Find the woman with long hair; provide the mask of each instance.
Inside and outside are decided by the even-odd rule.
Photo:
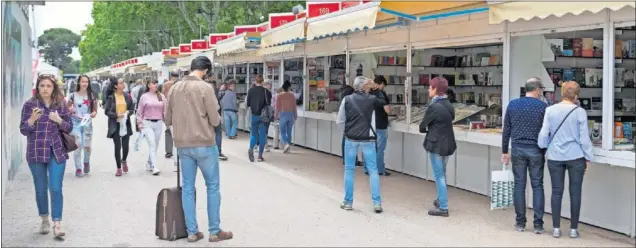
[[[128,170],[128,165],[126,160],[128,155],[130,137],[133,133],[130,117],[133,112],[133,101],[129,94],[124,93],[124,89],[126,86],[123,79],[116,79],[115,77],[111,77],[109,87],[107,90],[107,99],[105,103],[105,112],[108,117],[108,126],[107,137],[113,139],[115,147],[114,154],[117,168],[115,176],[122,176],[122,171],[127,174]]]
[[[553,237],[557,238],[561,236],[560,224],[561,218],[561,207],[564,190],[564,178],[567,170],[569,182],[569,187],[571,219],[569,236],[574,239],[579,237],[578,227],[582,198],[582,188],[584,175],[593,157],[592,144],[589,133],[587,114],[585,110],[577,105],[580,92],[580,87],[577,82],[569,81],[562,84],[561,89],[562,101],[547,108],[544,116],[542,128],[538,137],[538,146],[547,150],[546,154],[548,167],[552,185],[551,205],[553,222]]]
[[[70,112],[63,99],[59,99],[60,89],[54,76],[49,74],[39,75],[36,84],[36,95],[23,104],[20,126],[20,131],[27,139],[26,159],[34,181],[37,208],[41,219],[40,234],[48,234],[51,227],[49,219],[49,191],[50,195],[51,215],[54,226],[52,230],[56,239],[63,239],[65,235],[61,225],[63,205],[62,187],[66,163],[69,156],[63,144],[63,138],[61,132],[70,133],[73,128]]]
[[[96,96],[94,96],[90,90],[90,86],[89,77],[85,75],[80,75],[77,80],[76,88],[73,93],[70,93],[68,100],[69,109],[72,115],[73,127],[72,133],[79,149],[73,152],[76,171],[75,174],[78,178],[90,172],[90,162],[92,134],[93,134],[92,119],[96,116],[97,106]],[[83,167],[82,164],[82,150],[84,155],[83,158]]]
[[[288,153],[290,149],[290,146],[292,138],[292,130],[294,123],[297,118],[297,109],[296,100],[294,95],[291,91],[291,82],[287,80],[283,84],[282,89],[283,91],[277,94],[275,102],[275,113],[274,115],[277,120],[279,120],[279,126],[281,135],[281,139],[283,144],[284,149],[284,153]]]
[[[146,139],[148,144],[148,151],[149,149],[148,160],[146,166],[146,171],[151,171],[153,175],[158,175],[160,171],[157,164],[156,153],[160,139],[164,124],[163,120],[164,118],[163,114],[164,112],[165,97],[158,90],[158,80],[153,78],[154,79],[146,80],[145,91],[139,98],[137,113],[137,124],[138,128]]]

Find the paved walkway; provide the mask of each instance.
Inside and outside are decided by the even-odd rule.
[[[512,229],[513,210],[489,211],[489,201],[486,197],[450,188],[451,218],[428,217],[426,212],[435,196],[434,183],[396,173],[389,177],[382,177],[382,189],[385,212],[379,215],[372,212],[366,177],[358,167],[356,177],[356,201],[352,212],[343,211],[338,207],[342,197],[342,171],[338,157],[294,147],[291,154],[283,154],[275,150],[265,155],[267,163],[251,163],[246,159],[247,134],[241,133],[238,140],[223,139],[224,153],[229,156],[229,161],[221,162],[222,229],[234,231],[234,239],[214,246],[381,246],[509,246],[572,247],[577,246],[634,247],[633,240],[625,236],[585,225],[581,227],[582,238],[575,240],[567,238],[555,239],[547,234],[518,233]],[[158,176],[153,176],[144,171],[146,145],[138,152],[131,151],[128,161],[132,171],[120,178],[116,178],[112,142],[105,138],[106,120],[102,113],[95,121],[94,149],[91,175],[81,178],[75,178],[72,161],[68,162],[64,185],[64,224],[67,234],[66,242],[54,241],[51,235],[42,236],[36,233],[39,224],[31,177],[26,166],[21,168],[2,202],[2,246],[91,246],[114,247],[145,246],[192,246],[183,239],[173,242],[157,240],[154,233],[156,195],[161,188],[175,186],[176,172],[172,172],[172,160],[163,158],[163,146],[159,151],[162,173]],[[199,225],[202,230],[207,230],[205,188],[200,172],[197,180]],[[194,244],[194,246],[211,246],[205,239]],[[551,223],[550,216],[545,215],[546,227]],[[566,220],[562,225],[569,225]]]

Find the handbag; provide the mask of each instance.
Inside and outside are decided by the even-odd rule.
[[[67,153],[71,152],[78,149],[78,147],[75,138],[71,135],[65,132],[61,131],[60,130],[60,135],[63,146],[65,149]]]
[[[274,112],[272,107],[270,103],[267,98],[267,91],[268,90],[264,89],[265,105],[261,111],[260,118],[261,122],[266,123],[270,122],[273,120],[273,116]]]

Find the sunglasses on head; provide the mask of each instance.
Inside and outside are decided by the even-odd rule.
[[[51,80],[56,81],[56,78],[54,74],[41,74],[38,76],[38,80],[43,79],[53,79]]]

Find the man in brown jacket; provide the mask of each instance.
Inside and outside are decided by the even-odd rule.
[[[172,86],[167,97],[167,101],[164,116],[165,123],[173,128],[175,144],[180,162],[180,168],[182,172],[182,202],[189,242],[196,242],[204,237],[203,233],[199,232],[196,216],[195,195],[195,181],[197,173],[197,167],[201,169],[207,189],[207,203],[209,230],[209,242],[216,242],[233,238],[233,233],[220,230],[219,156],[219,152],[216,145],[214,128],[220,124],[219,106],[215,91],[211,85],[202,80],[212,68],[212,62],[205,56],[199,56],[192,61],[190,75],[183,77],[179,83]]]
[[[177,83],[179,76],[179,71],[175,70],[171,70],[170,73],[169,81],[165,83],[162,87],[162,92],[164,96],[168,96],[168,94],[172,86]],[[170,159],[173,155],[173,142],[171,129],[167,127],[165,130],[165,153],[166,151],[165,157]],[[176,172],[176,168],[175,166],[175,170]],[[176,162],[175,165],[176,167]]]

